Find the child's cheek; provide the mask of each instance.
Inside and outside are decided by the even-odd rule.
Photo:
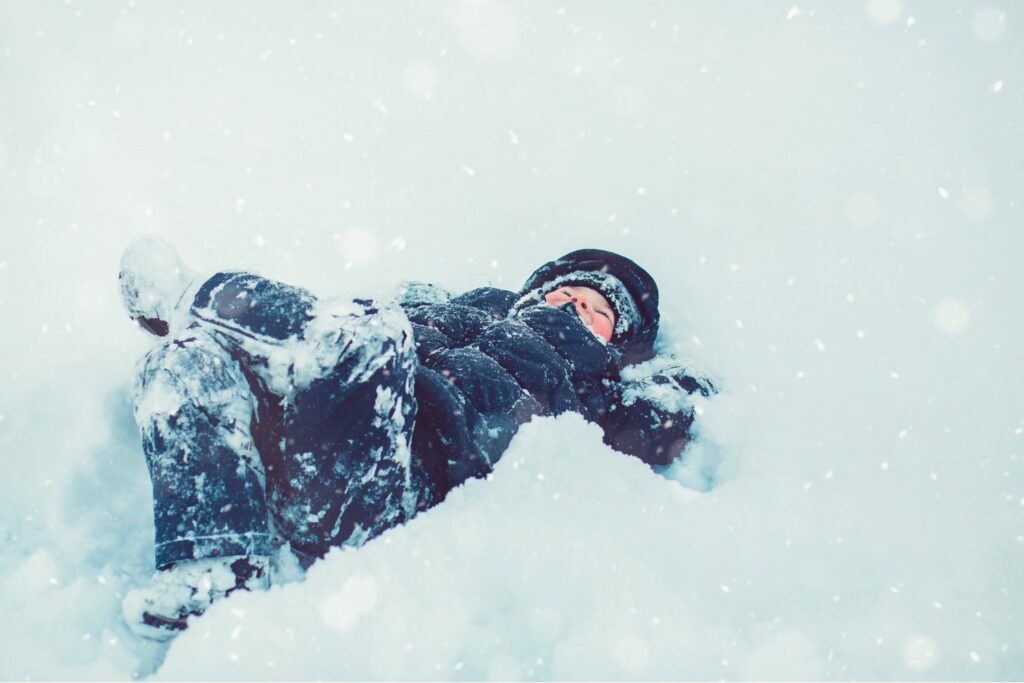
[[[596,315],[593,324],[593,330],[606,340],[610,340],[612,331],[610,322],[602,316]]]
[[[552,305],[562,303],[569,300],[569,297],[565,295],[560,292],[551,292],[545,295],[545,302]]]

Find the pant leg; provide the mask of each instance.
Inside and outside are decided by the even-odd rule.
[[[266,469],[268,502],[277,530],[304,554],[318,556],[334,545],[358,545],[412,516],[430,497],[431,482],[422,465],[411,458],[410,447],[416,408],[413,392],[416,357],[411,325],[399,305],[366,300],[316,299],[308,291],[249,273],[229,272],[215,274],[198,290],[191,311],[197,322],[239,359],[259,397],[259,419],[252,429]]]
[[[152,350],[142,361],[135,385],[135,412],[152,481],[156,538],[156,564],[159,569],[183,560],[240,555],[269,555],[272,547],[265,496],[265,473],[250,432],[255,403],[253,393],[238,363],[202,329],[192,328]]]
[[[414,515],[427,478],[414,468],[410,449],[416,411],[413,395],[416,358],[411,326],[399,306],[359,300],[341,305],[342,314],[330,315],[327,303],[306,330],[304,339],[310,344],[334,348],[307,349],[311,357],[337,359],[331,367],[315,379],[303,381],[282,409],[281,430],[260,447],[268,464],[268,494],[277,529],[297,549],[308,555],[321,556],[332,546],[357,546]]]

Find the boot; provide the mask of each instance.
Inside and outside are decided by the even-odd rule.
[[[237,590],[266,590],[269,586],[269,557],[249,556],[183,561],[155,573],[150,584],[130,591],[122,602],[122,611],[129,628],[140,637],[166,642],[186,629],[189,617],[202,615],[213,602],[229,595]]]
[[[134,239],[122,254],[119,276],[123,302],[132,319],[139,323],[145,330],[157,336],[166,336],[181,329],[187,324],[192,300],[201,282],[198,274],[186,266],[172,246],[159,238],[146,236]]]

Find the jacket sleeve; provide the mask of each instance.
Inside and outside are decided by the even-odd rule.
[[[680,455],[692,438],[691,431],[694,420],[694,398],[708,397],[716,391],[711,381],[690,371],[678,361],[656,358],[651,361],[624,370],[621,380],[607,382],[611,396],[611,405],[600,421],[605,434],[604,441],[617,450],[636,457],[651,465],[667,465]]]
[[[438,349],[461,347],[470,344],[480,331],[489,324],[504,318],[515,296],[512,292],[488,287],[475,289],[453,298],[447,291],[428,283],[407,283],[399,289],[396,299],[413,324],[421,359],[422,360]]]
[[[511,291],[490,287],[481,287],[469,291],[452,299],[453,303],[469,306],[480,309],[499,319],[505,319],[517,296]]]

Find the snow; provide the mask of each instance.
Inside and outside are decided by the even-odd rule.
[[[1021,15],[1008,3],[910,4],[885,0],[813,8],[755,3],[585,5],[455,1],[404,6],[247,5],[243,20],[231,5],[23,3],[0,14],[0,316],[0,451],[6,461],[0,491],[0,679],[379,679],[1018,679],[1024,677],[1022,437],[1024,433],[1021,198],[1024,95],[1011,77],[1021,60]],[[597,429],[572,416],[528,424],[489,479],[469,482],[442,505],[360,549],[334,553],[305,576],[292,564],[269,593],[237,595],[217,606],[169,648],[133,637],[121,621],[120,598],[153,570],[149,485],[128,397],[135,363],[150,344],[120,306],[117,272],[122,249],[138,232],[163,236],[197,272],[245,268],[331,296],[388,296],[401,281],[427,281],[456,292],[487,283],[515,288],[542,262],[587,245],[620,251],[648,268],[662,287],[663,347],[710,369],[724,391],[697,404],[700,438],[684,459],[657,473],[602,446]]]
[[[972,30],[976,38],[981,41],[988,43],[992,43],[998,41],[1004,34],[1006,22],[1006,14],[999,9],[990,7],[974,11],[972,21]]]
[[[679,593],[675,580],[665,581],[663,573],[684,571],[694,550],[687,544],[663,544],[662,539],[676,537],[688,526],[688,504],[698,495],[655,476],[638,461],[626,459],[602,445],[599,430],[573,415],[557,420],[538,420],[526,427],[488,481],[475,480],[457,490],[443,506],[356,552],[337,552],[311,570],[305,582],[221,605],[172,647],[158,677],[173,680],[194,677],[194,661],[216,651],[235,652],[240,658],[209,661],[202,676],[262,678],[279,671],[300,671],[309,678],[393,679],[418,671],[430,678],[519,678],[530,675],[541,678],[600,677],[610,672],[666,678],[692,657],[701,639],[688,645],[678,641],[692,626],[693,598]],[[604,531],[627,522],[637,532],[609,537]],[[627,506],[607,505],[608,500],[631,501]],[[594,469],[594,476],[578,477],[584,469]],[[645,490],[645,500],[636,499],[636,490]],[[280,642],[295,643],[282,652]]]
[[[902,0],[868,0],[866,4],[867,13],[871,20],[880,25],[888,25],[893,24],[899,20],[903,12],[903,4]]]

